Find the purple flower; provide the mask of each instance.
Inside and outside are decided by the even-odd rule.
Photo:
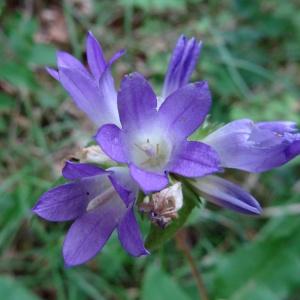
[[[232,168],[244,170],[250,172],[263,172],[280,166],[292,159],[300,153],[300,135],[297,131],[295,123],[286,121],[261,122],[257,123],[247,119],[244,119],[231,122],[212,133],[202,141],[212,146],[218,153],[221,159],[222,166],[228,168]]]
[[[57,66],[58,70],[47,68],[48,73],[54,78],[59,81],[71,97],[79,109],[86,113],[89,118],[98,126],[108,123],[120,124],[117,109],[117,95],[114,84],[114,81],[110,70],[112,63],[125,53],[125,51],[121,50],[114,55],[108,62],[105,60],[101,46],[90,31],[87,36],[86,45],[86,50],[89,72],[83,65],[83,64],[70,54],[61,51],[57,52]]]
[[[207,176],[191,180],[191,182],[198,191],[203,194],[207,200],[216,204],[236,211],[241,213],[254,214],[260,214],[261,208],[258,202],[247,192],[238,186],[224,179],[214,176]],[[169,64],[167,73],[165,78],[162,95],[161,102],[165,100],[167,96],[179,89],[187,84],[198,60],[203,42],[199,42],[194,38],[188,39],[182,35],[178,40],[172,54]],[[220,150],[214,148],[214,144],[210,144],[216,151]],[[203,142],[209,144],[204,138]]]
[[[137,191],[137,187],[128,175],[127,169],[123,167],[115,167],[106,171],[93,165],[87,164],[67,162],[63,170],[63,176],[72,182],[55,187],[43,194],[33,209],[35,213],[46,220],[59,222],[66,221],[75,220],[68,232],[63,245],[63,254],[66,265],[71,266],[82,264],[95,256],[102,248],[114,230],[117,229],[119,240],[125,250],[130,254],[134,256],[139,256],[148,254],[148,252],[144,247],[143,241],[134,214],[133,207]]]
[[[177,41],[176,45],[173,51],[165,78],[162,93],[162,100],[166,99],[170,94],[187,84],[193,71],[195,67],[201,51],[202,44],[201,40],[199,43],[195,38],[188,39],[182,34]]]
[[[106,154],[119,163],[125,163],[129,165],[130,173],[133,178],[146,193],[162,190],[168,183],[168,172],[188,177],[201,177],[219,171],[219,160],[215,151],[209,146],[203,143],[194,141],[187,141],[188,137],[202,124],[210,108],[211,98],[207,83],[203,81],[186,85],[168,96],[158,110],[156,97],[151,87],[145,79],[138,73],[134,73],[125,77],[121,84],[121,88],[118,94],[118,108],[122,129],[113,124],[104,125],[100,128],[96,136],[96,140]]]
[[[227,208],[240,213],[257,215],[262,212],[260,205],[254,197],[237,185],[231,182],[217,176],[208,176],[200,178],[190,182],[200,193],[204,195],[205,199],[209,201],[222,207]]]

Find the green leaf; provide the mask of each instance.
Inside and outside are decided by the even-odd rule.
[[[164,300],[168,299],[177,300],[191,300],[180,287],[180,285],[168,274],[164,272],[157,266],[153,264],[147,269],[144,279],[142,289],[142,295],[141,300]]]
[[[16,62],[7,62],[2,65],[1,64],[0,73],[0,80],[8,81],[10,84],[18,88],[26,88],[31,90],[35,90],[38,86],[36,81],[31,70],[30,70],[24,66],[21,65]]]
[[[16,103],[16,102],[15,98],[11,96],[4,93],[0,92],[0,112],[6,111],[10,111],[10,109],[14,108]]]
[[[137,7],[146,11],[156,10],[161,11],[170,10],[168,9],[179,10],[183,10],[185,9],[187,0],[163,0],[165,1],[157,0],[119,0],[122,5],[126,7],[127,6],[133,6]]]
[[[35,65],[41,66],[50,65],[55,65],[56,63],[56,54],[55,56],[56,51],[55,47],[49,45],[43,44],[34,44],[32,48],[30,55],[28,59],[28,63]]]
[[[299,229],[300,225],[300,221],[299,217],[287,217],[274,219],[268,223],[254,242],[239,249],[233,253],[219,258],[216,267],[212,272],[215,299],[250,300],[250,299],[261,300],[279,300],[286,299],[290,292],[298,287],[300,283],[300,277],[295,275],[300,273],[300,256],[299,252],[300,242]]]
[[[147,249],[154,250],[173,237],[176,232],[183,226],[193,209],[198,203],[199,198],[196,194],[183,184],[183,191],[184,203],[183,207],[179,210],[179,217],[173,221],[170,225],[163,229],[156,225],[152,224],[148,235],[145,244]]]
[[[5,300],[21,300],[19,299],[26,300],[38,300],[39,298],[32,293],[23,286],[23,285],[12,278],[8,277],[0,277],[0,294],[4,296]]]

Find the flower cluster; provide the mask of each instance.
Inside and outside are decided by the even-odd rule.
[[[191,135],[201,127],[209,112],[211,104],[211,95],[207,81],[189,83],[190,77],[195,67],[200,54],[202,43],[193,38],[180,37],[173,51],[160,95],[156,95],[148,81],[140,73],[132,73],[124,77],[117,92],[111,72],[111,65],[124,54],[124,50],[117,52],[109,61],[105,60],[101,47],[92,33],[88,33],[86,47],[88,69],[79,61],[68,53],[57,52],[57,70],[47,68],[48,73],[64,87],[80,110],[84,112],[97,128],[94,138],[98,146],[92,146],[84,149],[85,156],[78,162],[67,161],[62,171],[63,177],[71,182],[56,187],[43,194],[33,209],[34,213],[47,220],[60,222],[74,220],[63,245],[63,254],[66,265],[72,266],[84,263],[96,255],[102,248],[112,233],[116,228],[121,245],[130,255],[137,256],[150,254],[144,245],[135,214],[135,207],[139,207],[139,211],[148,215],[151,221],[163,229],[176,218],[185,200],[182,193],[182,185],[186,185],[191,189],[208,200],[223,207],[247,214],[261,214],[261,207],[254,197],[237,185],[213,174],[221,175],[225,168],[239,169],[249,172],[262,172],[283,165],[300,153],[300,135],[297,131],[295,123],[286,121],[263,122],[255,123],[249,119],[236,120],[216,130],[201,140],[193,140]],[[106,165],[111,162],[111,168],[103,169],[100,164],[105,160]],[[142,195],[143,201],[137,205],[138,195]]]

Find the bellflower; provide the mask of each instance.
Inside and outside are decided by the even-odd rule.
[[[182,34],[177,41],[176,45],[174,49],[169,63],[167,72],[164,81],[162,92],[162,100],[181,87],[187,84],[193,71],[195,67],[201,51],[202,43],[200,40],[199,42],[194,38],[188,39]]]
[[[168,183],[168,173],[173,173],[188,177],[201,177],[219,171],[219,159],[215,151],[209,146],[203,143],[194,141],[187,141],[188,137],[202,124],[209,110],[211,103],[211,98],[207,83],[203,81],[184,86],[168,96],[157,111],[157,97],[148,82],[139,73],[133,73],[123,79],[118,96],[118,108],[122,129],[113,124],[108,124],[101,127],[96,135],[96,139],[103,151],[115,161],[128,164],[132,178],[136,181],[145,193],[162,190]]]
[[[220,158],[222,167],[227,168],[235,168],[250,172],[262,172],[283,165],[300,153],[300,135],[297,131],[295,123],[286,121],[264,122],[255,123],[250,120],[238,120],[230,123],[212,133],[201,141],[202,142],[211,146],[218,154]],[[204,193],[207,199],[222,206],[244,213],[257,214],[261,212],[260,205],[250,194],[231,182],[215,176],[207,176],[191,181],[192,185],[200,192]],[[194,69],[200,53],[202,43],[197,41],[193,38],[188,40],[185,36],[181,36],[178,40],[172,54],[165,78],[160,105],[163,104],[167,96],[187,84]]]
[[[136,186],[128,175],[128,171],[123,167],[113,167],[106,171],[96,166],[90,164],[67,162],[62,172],[63,176],[72,182],[55,187],[42,195],[32,211],[46,220],[58,222],[75,220],[67,234],[63,246],[63,254],[66,265],[72,266],[84,263],[96,255],[102,248],[114,230],[117,230],[120,242],[125,250],[130,254],[134,256],[139,256],[148,254],[148,252],[144,247],[142,238],[134,214],[133,207],[137,191]]]
[[[263,172],[280,166],[292,159],[300,153],[300,135],[297,131],[296,124],[293,122],[284,121],[262,122],[255,123],[249,119],[244,119],[231,122],[207,136],[203,141],[213,147],[219,154],[223,167],[239,169],[250,172]]]
[[[110,123],[119,124],[119,120],[117,108],[117,94],[115,89],[114,82],[111,72],[111,65],[121,56],[126,52],[123,50],[118,51],[108,62],[105,59],[101,46],[90,31],[86,40],[86,53],[89,70],[78,60],[68,53],[61,51],[57,52],[57,71],[51,68],[47,68],[48,73],[54,78],[59,81],[71,97],[79,109],[86,113],[90,120],[94,122],[97,127],[106,123]]]
[[[222,167],[239,169],[250,172],[263,172],[280,166],[292,159],[300,153],[300,135],[297,131],[295,122],[284,121],[262,122],[255,123],[249,119],[235,120],[207,136],[202,142],[210,145],[217,151],[221,161]],[[165,78],[162,95],[162,101],[164,101],[165,97],[187,83],[194,69],[201,50],[202,43],[197,41],[193,38],[188,40],[182,35],[178,40],[172,54]]]
[[[157,117],[147,119],[143,115],[139,116],[139,122],[128,128],[120,129],[112,125],[103,126],[97,134],[96,139],[106,154],[117,161],[129,163],[132,176],[146,193],[159,190],[165,187],[168,182],[166,176],[167,172],[174,173],[187,177],[193,177],[197,179],[191,181],[192,185],[210,201],[214,203],[239,212],[253,214],[258,214],[262,211],[259,203],[248,193],[236,185],[224,179],[213,176],[204,176],[219,170],[219,158],[206,144],[194,141],[188,142],[181,137],[181,131],[187,131],[186,137],[201,125],[209,110],[211,98],[207,83],[203,82],[192,84],[187,84],[193,71],[199,56],[202,44],[201,42],[181,36],[178,40],[172,54],[165,79],[162,95],[159,99],[157,107],[151,88],[140,75],[134,74],[132,80],[124,79],[118,97],[118,106],[122,125],[121,112],[131,108],[127,105],[132,105],[132,120],[138,116],[138,107],[142,106],[141,110],[151,103],[143,97],[149,95],[153,100],[152,113]],[[135,96],[125,91],[132,90],[132,85],[143,86],[147,88]],[[204,172],[207,158],[215,164],[215,168]],[[130,99],[136,98],[136,104],[130,104]],[[215,158],[211,160],[212,155],[205,153],[205,147]],[[200,115],[200,122],[196,122]],[[154,166],[156,161],[159,166]],[[168,119],[165,123],[164,118]],[[148,94],[146,90],[150,90]]]
[[[193,141],[189,139],[192,133],[200,127],[208,114],[211,104],[211,95],[206,81],[188,83],[200,54],[202,43],[193,38],[187,39],[184,35],[178,39],[169,63],[161,95],[157,97],[147,80],[138,73],[129,74],[122,80],[120,90],[116,92],[111,71],[111,64],[122,55],[124,51],[117,52],[110,61],[106,61],[100,45],[90,32],[87,37],[86,48],[88,69],[70,54],[63,52],[57,54],[57,70],[47,68],[51,76],[58,80],[70,95],[76,104],[99,127],[95,138],[104,153],[112,160],[122,165],[104,170],[92,164],[67,162],[62,173],[71,182],[53,188],[41,196],[33,211],[44,219],[57,222],[74,220],[63,245],[63,253],[66,264],[71,266],[83,263],[95,256],[102,248],[114,230],[118,232],[120,242],[125,250],[134,257],[149,254],[145,248],[133,210],[139,188],[147,195],[139,205],[140,210],[148,215],[151,220],[163,228],[173,221],[184,204],[181,179],[185,187],[203,195],[209,201],[241,213],[258,214],[262,211],[259,203],[247,192],[235,184],[212,174],[227,168],[233,168],[251,172],[261,172],[283,165],[300,153],[300,136],[293,122],[282,121],[254,123],[250,120],[238,120],[230,123],[210,134],[200,141]],[[83,150],[82,157],[84,162],[110,163],[96,145]]]

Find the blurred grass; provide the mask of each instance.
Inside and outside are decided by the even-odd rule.
[[[0,212],[0,295],[5,295],[5,299],[107,299],[198,299],[197,287],[187,263],[171,241],[147,258],[133,259],[123,252],[114,235],[100,255],[86,265],[72,269],[64,268],[61,256],[61,244],[69,224],[50,224],[32,216],[30,210],[42,192],[53,186],[58,176],[63,160],[84,144],[95,130],[82,114],[76,110],[61,87],[44,72],[44,65],[55,65],[55,49],[65,49],[84,60],[84,39],[86,31],[91,29],[100,40],[107,56],[121,48],[127,48],[127,55],[116,64],[114,71],[118,83],[123,74],[136,70],[145,73],[159,93],[171,50],[179,34],[193,35],[204,40],[204,46],[194,79],[207,79],[210,83],[214,100],[211,121],[219,123],[246,117],[256,120],[288,119],[300,123],[300,68],[300,6],[298,1],[221,1],[171,0],[157,1],[143,0],[91,1],[68,0],[62,1],[0,1],[0,56]],[[260,219],[241,216],[209,206],[207,210],[195,210],[189,220],[188,240],[198,268],[202,270],[211,299],[258,300],[300,299],[300,263],[299,216],[291,216],[282,211],[281,216],[271,216]],[[263,175],[248,176],[229,171],[227,175],[249,189],[265,207],[276,205],[280,207],[299,202],[300,180],[299,163],[299,158],[288,165]]]

